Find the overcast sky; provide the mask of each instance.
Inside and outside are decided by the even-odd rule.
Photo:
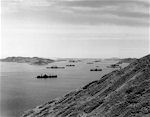
[[[2,26],[2,57],[13,56],[28,56],[51,57],[80,57],[97,58],[120,57],[140,57],[149,54],[149,44],[150,46],[149,37],[149,11],[150,5],[149,0],[1,0],[2,14],[1,12]]]

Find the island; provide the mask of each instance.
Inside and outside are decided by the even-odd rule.
[[[57,78],[57,75],[49,75],[43,74],[45,75],[40,75],[35,78],[40,79],[54,78]]]
[[[55,61],[55,60],[43,58],[35,57],[8,57],[4,59],[1,59],[0,61],[3,62],[12,62],[23,63],[27,63],[31,65],[46,65]]]
[[[49,101],[44,104],[38,106],[25,112],[22,116],[23,117],[150,117],[150,55],[148,55],[134,61],[127,66],[119,70],[115,70],[101,77],[97,80],[91,82],[79,89],[72,91],[61,97]]]

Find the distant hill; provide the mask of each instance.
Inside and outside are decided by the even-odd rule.
[[[33,109],[29,110],[22,115],[22,117],[150,117],[150,55],[148,55],[142,58],[138,59],[137,59],[131,63],[126,67],[120,70],[116,70],[110,73],[105,75],[98,80],[92,82],[83,87],[78,90],[73,91],[69,93],[64,96],[50,101]]]
[[[120,59],[118,63],[117,64],[127,63],[131,63],[135,61],[136,60],[138,59],[135,58],[123,58],[125,59]]]
[[[120,61],[116,64],[128,63],[131,63],[137,59],[135,58],[119,58],[116,57],[112,58],[103,59],[105,60],[112,61],[110,60],[116,61]]]
[[[46,64],[54,62],[54,60],[50,59],[41,58],[37,57],[8,57],[4,59],[1,59],[0,61],[5,62],[11,62],[24,63],[28,63],[34,65],[46,65]]]

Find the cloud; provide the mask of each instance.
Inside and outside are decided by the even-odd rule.
[[[86,15],[93,16],[94,14],[97,18],[97,15],[102,16],[103,14],[103,16],[107,15],[120,17],[131,18],[140,18],[140,19],[148,21],[149,15],[149,6],[150,6],[148,2],[139,1],[135,1],[115,0],[91,0],[93,1],[87,0],[81,0],[79,1],[64,1],[57,4],[60,4],[58,5],[63,7],[65,11],[71,12],[72,10],[72,13]]]
[[[60,4],[58,5],[71,6],[75,6],[90,7],[99,7],[109,5],[114,5],[112,6],[116,5],[125,4],[131,5],[130,4],[142,5],[147,7],[148,5],[149,7],[149,2],[143,1],[136,0],[138,1],[132,0],[70,0],[72,1],[64,0],[60,0],[55,2]]]
[[[7,9],[7,12],[22,12],[19,14],[24,14],[27,16],[31,14],[32,14],[32,17],[35,16],[35,19],[39,17],[43,17],[43,19],[46,19],[52,21],[52,20],[56,22],[74,24],[86,24],[90,25],[111,24],[116,25],[137,26],[148,26],[149,24],[149,11],[150,5],[148,1],[144,0],[92,0],[2,0],[2,5],[4,9]]]

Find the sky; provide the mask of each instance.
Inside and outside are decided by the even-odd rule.
[[[1,0],[1,55],[2,58],[10,56],[28,56],[32,57],[34,56],[50,58],[52,57],[67,58],[101,58],[118,57],[122,58],[129,57],[141,57],[145,55],[150,53],[150,47],[149,34],[150,24],[149,20],[150,16],[149,12],[150,4],[149,0]]]

